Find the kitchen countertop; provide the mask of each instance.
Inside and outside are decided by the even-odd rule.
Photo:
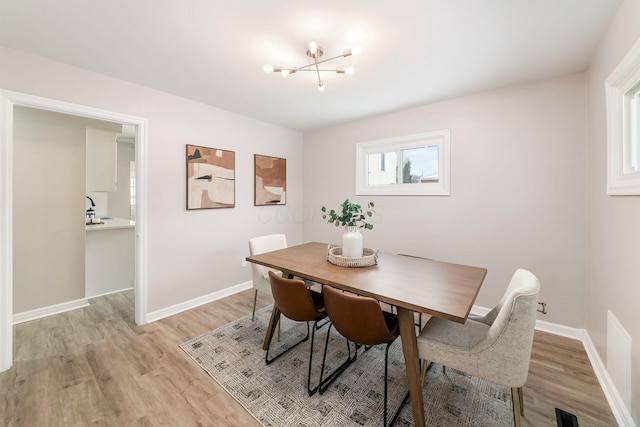
[[[85,229],[87,231],[94,231],[107,230],[127,228],[135,228],[135,221],[127,219],[121,218],[112,217],[107,219],[102,217],[101,221],[104,223],[100,224],[86,224]]]

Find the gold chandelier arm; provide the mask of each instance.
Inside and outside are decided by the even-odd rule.
[[[322,85],[322,81],[320,75],[320,71],[318,65],[317,57],[315,56],[314,55],[315,68],[317,73],[318,81],[319,79],[319,84]]]
[[[320,73],[323,72],[332,72],[338,74],[353,74],[355,69],[351,66],[345,68],[321,69],[318,65],[340,58],[344,58],[359,53],[360,49],[348,50],[344,51],[341,55],[337,55],[333,57],[320,60],[318,59],[323,56],[323,50],[315,41],[311,41],[307,47],[306,54],[309,59],[313,59],[313,62],[309,63],[300,67],[285,68],[281,67],[276,67],[269,65],[265,65],[263,69],[265,73],[279,72],[284,76],[290,75],[300,71],[310,71],[316,73],[318,80],[318,90],[323,92],[325,88]]]
[[[317,71],[324,72],[334,72],[339,74],[344,73],[344,70],[340,69],[320,69]],[[295,68],[296,72],[299,71],[304,72],[302,71],[311,72],[316,72],[316,69],[306,68],[305,69],[301,68]],[[310,64],[313,65],[315,64]]]

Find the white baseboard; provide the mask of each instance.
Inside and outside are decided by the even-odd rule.
[[[117,290],[104,293],[96,295],[89,296],[85,297],[89,300],[92,299],[109,295],[122,292],[125,291],[135,289],[132,287],[129,287],[125,288]]]
[[[165,318],[202,305],[254,287],[251,280],[243,283],[206,295],[165,308],[147,313],[147,321],[151,322]]]
[[[13,325],[37,319],[44,317],[69,311],[80,308],[89,306],[88,300],[85,298],[70,301],[50,306],[40,308],[19,313],[13,314]]]
[[[545,321],[536,320],[536,329],[545,332],[581,341],[584,347],[600,385],[603,391],[618,425],[624,427],[637,427],[630,413],[607,371],[605,366],[590,338],[588,332],[584,329],[580,329],[557,324]],[[483,315],[489,312],[490,309],[473,305],[471,313],[475,315]]]
[[[565,337],[582,341],[586,330],[566,326],[540,320],[536,320],[536,324],[535,328],[538,330]],[[471,310],[471,314],[481,316],[485,315],[492,309],[474,305]]]
[[[605,365],[599,355],[588,333],[585,331],[582,341],[586,352],[593,367],[596,375],[606,397],[618,425],[625,427],[637,427],[630,413],[607,371]]]
[[[584,329],[575,328],[540,320],[536,320],[536,329],[545,332],[581,341],[583,341],[583,338],[586,332]]]

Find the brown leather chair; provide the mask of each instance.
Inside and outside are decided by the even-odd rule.
[[[346,362],[344,362],[340,371],[336,370],[332,376],[323,380],[323,376],[327,347],[332,325],[343,336],[348,340],[365,347],[369,347],[380,344],[386,344],[385,353],[384,413],[384,425],[387,426],[387,393],[388,359],[389,347],[399,335],[398,321],[396,315],[382,310],[376,299],[343,292],[329,286],[325,285],[323,289],[326,312],[331,322],[327,333],[320,380],[319,391],[321,395],[345,368],[355,360],[356,356],[351,358],[349,354]],[[393,424],[402,406],[401,404],[394,413],[389,425]],[[408,391],[403,401],[403,404],[408,395]]]
[[[308,373],[307,388],[308,394],[312,395],[318,390],[318,386],[311,388],[310,383],[314,339],[315,331],[318,327],[318,321],[326,318],[322,294],[310,291],[302,280],[288,279],[282,277],[272,271],[268,272],[274,302],[273,313],[274,319],[279,320],[281,314],[292,320],[300,322],[306,322],[307,328],[307,334],[303,339],[290,346],[281,353],[270,359],[269,358],[269,350],[271,338],[267,344],[267,351],[265,357],[266,364],[270,364],[275,360],[300,344],[308,340],[309,336],[309,322],[314,322],[311,334],[311,338]],[[271,329],[268,334],[273,338],[273,333],[279,321],[275,321],[270,325]]]

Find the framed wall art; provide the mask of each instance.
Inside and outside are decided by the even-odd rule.
[[[286,205],[286,159],[262,155],[254,154],[254,161],[255,166],[254,173],[254,206],[279,205]]]
[[[231,151],[192,145],[186,145],[187,173],[187,210],[221,208],[235,208],[235,153]]]

